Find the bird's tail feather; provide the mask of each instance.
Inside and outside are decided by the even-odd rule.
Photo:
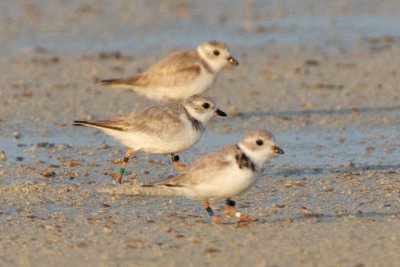
[[[113,85],[118,84],[121,82],[121,79],[104,79],[100,81],[101,83],[101,85],[105,85],[105,86],[109,85]]]
[[[89,121],[81,120],[74,120],[73,124],[71,125],[76,126],[86,126],[90,125],[90,122]]]
[[[174,176],[172,175],[157,181],[151,182],[147,184],[143,184],[142,187],[163,187],[161,186],[170,187],[181,187],[183,186],[179,184],[174,182],[174,181],[177,176]]]

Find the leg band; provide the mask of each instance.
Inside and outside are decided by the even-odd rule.
[[[228,199],[226,201],[226,205],[233,207],[235,207],[235,203],[236,205],[235,201]]]
[[[179,155],[176,155],[172,154],[171,157],[172,157],[172,161],[175,162],[179,161],[180,159]]]
[[[125,170],[122,166],[119,171],[121,173],[119,174],[124,174]]]
[[[209,207],[206,208],[206,209],[209,215],[210,216],[214,216],[214,214],[213,210]]]

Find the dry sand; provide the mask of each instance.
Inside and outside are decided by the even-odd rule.
[[[375,16],[390,24],[400,10],[398,1],[387,1],[379,5],[363,1],[333,1],[300,1],[294,7],[273,0],[266,5],[259,1],[216,6],[167,1],[159,5],[160,10],[169,10],[170,16],[145,4],[132,1],[99,2],[95,1],[43,4],[15,1],[0,4],[1,43],[0,76],[0,153],[0,230],[0,266],[352,266],[400,266],[400,43],[395,29],[376,30],[368,36],[340,28],[319,26],[321,40],[311,32],[302,33],[301,21],[309,16],[327,19],[353,18],[356,23]],[[199,203],[173,196],[167,191],[144,191],[139,184],[175,173],[167,157],[139,153],[128,165],[124,185],[113,185],[110,177],[119,168],[110,161],[121,157],[125,149],[96,130],[70,127],[73,119],[108,118],[154,103],[129,91],[104,89],[97,83],[100,78],[124,76],[139,71],[173,49],[193,46],[227,28],[220,39],[230,42],[234,56],[240,60],[240,67],[224,70],[209,93],[230,116],[212,121],[206,136],[196,147],[181,154],[184,161],[190,162],[198,154],[237,140],[247,129],[264,128],[273,131],[286,154],[273,160],[256,187],[236,199],[240,210],[259,219],[251,224],[236,224],[234,220],[224,219],[225,224],[214,226]],[[213,206],[220,215],[223,202],[214,202]],[[166,35],[175,27],[183,31],[172,36]],[[293,34],[298,41],[284,41]]]

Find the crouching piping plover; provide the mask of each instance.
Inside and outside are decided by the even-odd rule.
[[[215,224],[220,222],[209,205],[209,200],[222,199],[226,199],[225,209],[228,213],[237,217],[239,221],[250,221],[249,217],[240,213],[234,209],[235,203],[231,198],[244,192],[256,183],[260,176],[255,174],[260,172],[266,164],[269,157],[274,154],[284,154],[283,150],[275,145],[273,136],[269,131],[256,130],[246,133],[237,145],[228,145],[199,158],[177,175],[168,177],[162,180],[143,185],[143,187],[156,187],[163,186],[172,188],[177,192],[191,199],[203,201],[203,204]]]
[[[136,151],[141,150],[145,152],[161,154],[171,154],[174,166],[180,170],[183,168],[178,164],[179,156],[174,153],[182,151],[190,147],[196,143],[205,129],[206,123],[211,119],[217,115],[226,117],[226,113],[217,108],[211,97],[204,95],[193,95],[185,100],[183,103],[173,103],[141,109],[134,111],[128,115],[108,120],[87,121],[79,120],[74,121],[73,125],[78,126],[85,126],[97,128],[101,130],[129,148],[123,157],[121,170],[113,178],[120,184],[125,168],[130,156]]]
[[[185,51],[176,52],[162,59],[140,74],[120,79],[106,79],[101,81],[102,85],[113,87],[121,87],[130,88],[134,91],[151,99],[158,100],[179,100],[184,99],[192,95],[202,93],[211,87],[218,73],[221,69],[229,64],[238,65],[238,61],[232,57],[226,44],[216,41],[210,41],[200,44],[196,49]]]

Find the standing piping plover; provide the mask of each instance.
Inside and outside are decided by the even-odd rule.
[[[234,209],[235,203],[231,198],[244,192],[256,183],[260,176],[255,174],[260,172],[266,164],[269,157],[274,154],[284,154],[283,150],[275,145],[273,135],[267,131],[256,130],[246,133],[237,145],[228,145],[203,156],[195,161],[179,174],[175,176],[171,176],[162,180],[143,185],[143,187],[154,187],[163,186],[172,188],[177,192],[191,199],[203,201],[203,204],[215,224],[220,222],[209,205],[209,200],[222,199],[226,199],[225,210],[231,215],[235,215],[239,221],[250,221],[249,217],[240,213]]]
[[[198,46],[196,50],[192,50],[176,52],[162,59],[140,74],[120,79],[106,79],[101,81],[102,85],[113,87],[121,87],[130,88],[134,91],[151,99],[158,100],[179,100],[184,99],[192,95],[202,93],[211,87],[218,73],[221,69],[229,64],[238,65],[238,61],[232,57],[226,44],[216,41],[209,41]]]
[[[180,170],[183,168],[178,164],[179,156],[174,153],[182,151],[190,147],[196,143],[205,129],[206,123],[211,119],[217,115],[226,117],[226,113],[218,109],[213,101],[209,96],[203,95],[193,95],[187,99],[182,103],[174,103],[146,108],[140,109],[124,116],[109,120],[87,121],[74,121],[73,125],[80,126],[87,126],[97,128],[114,138],[124,145],[130,148],[125,154],[120,171],[114,177],[117,183],[121,183],[123,173],[130,156],[136,151],[140,150],[151,153],[164,154],[171,154],[174,166]]]

